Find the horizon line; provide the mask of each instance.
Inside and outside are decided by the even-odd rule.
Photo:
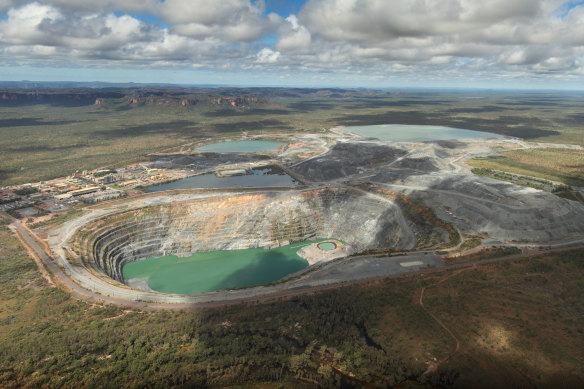
[[[200,88],[202,89],[207,88],[215,89],[222,88],[258,88],[281,89],[338,89],[361,90],[377,90],[381,91],[392,90],[465,90],[469,91],[473,90],[482,91],[529,91],[552,92],[584,92],[584,88],[579,89],[563,88],[549,88],[521,86],[505,87],[459,86],[388,86],[380,87],[362,86],[326,85],[328,84],[307,86],[284,84],[280,85],[264,84],[232,84],[228,83],[222,84],[218,83],[200,84],[192,83],[171,83],[127,82],[101,81],[73,81],[67,80],[53,81],[31,80],[21,80],[17,81],[9,80],[0,80],[0,88],[6,88],[1,84],[11,84],[36,83],[48,85],[53,84],[61,84],[66,83],[83,85],[100,84],[118,86],[124,89],[129,89],[133,87],[142,87],[146,86],[157,87]],[[49,86],[37,86],[33,87],[25,86],[14,86],[13,88],[20,89],[43,88],[49,88]],[[64,86],[54,86],[55,89],[64,89],[69,88]]]

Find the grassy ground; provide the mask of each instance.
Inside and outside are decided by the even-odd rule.
[[[424,304],[444,322],[461,342],[461,350],[442,366],[445,371],[452,369],[458,372],[457,386],[480,387],[525,387],[574,388],[584,386],[584,320],[584,301],[580,292],[584,284],[581,277],[584,270],[584,254],[581,250],[562,254],[543,256],[537,258],[481,266],[462,271],[445,280],[443,274],[426,280],[425,284],[434,286],[427,288]]]
[[[513,173],[532,176],[576,186],[580,187],[584,186],[584,155],[583,151],[558,149],[529,149],[505,152],[500,155],[483,158],[476,158],[466,162],[473,167],[498,170]]]
[[[390,385],[415,379],[425,387],[581,387],[584,383],[584,302],[581,297],[584,275],[584,250],[532,259],[486,265],[463,270],[381,281],[365,286],[356,286],[264,305],[247,305],[200,313],[170,312],[140,312],[78,301],[59,289],[51,287],[39,275],[33,262],[6,227],[0,227],[0,387],[217,387],[242,384],[271,388],[275,382],[289,387]],[[425,286],[424,307],[447,326],[461,343],[461,348],[433,374],[421,376],[429,361],[444,359],[452,353],[456,341],[418,304],[421,287]]]

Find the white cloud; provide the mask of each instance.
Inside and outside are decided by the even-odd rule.
[[[304,26],[300,25],[296,16],[295,15],[291,15],[285,19],[287,23],[281,25],[279,32],[280,33],[280,37],[277,43],[276,48],[281,51],[290,52],[305,52],[310,49],[312,41],[310,31]]]
[[[280,56],[280,52],[267,48],[263,48],[262,50],[258,52],[256,56],[257,58],[256,63],[265,64],[272,64],[278,61],[278,59]]]
[[[8,19],[0,23],[0,38],[5,44],[30,45],[40,45],[62,47],[79,50],[114,50],[125,44],[148,38],[148,29],[145,24],[127,15],[117,17],[112,14],[95,14],[70,16],[51,6],[38,3],[31,3],[18,8],[10,9],[7,14]]]
[[[51,5],[35,2],[7,10],[7,20],[0,21],[0,57],[4,58],[3,63],[26,61],[27,54],[30,61],[37,61],[44,57],[43,62],[77,62],[81,64],[93,64],[102,66],[145,65],[164,67],[182,66],[194,62],[209,66],[220,65],[225,67],[225,62],[238,57],[237,48],[229,47],[228,43],[221,38],[226,35],[246,34],[240,27],[235,26],[233,30],[228,29],[219,35],[207,30],[198,39],[173,33],[167,29],[151,25],[126,14],[117,16],[112,13],[73,12]]]
[[[259,8],[253,5],[247,0],[225,0],[219,1],[197,0],[166,0],[162,6],[162,13],[169,22],[178,24],[187,23],[196,23],[210,25],[218,24],[223,25],[238,19],[255,18],[259,16],[261,12]]]
[[[225,0],[219,1],[197,0],[166,0],[161,6],[161,13],[166,20],[172,24],[172,31],[178,34],[198,38],[213,35],[230,42],[241,41],[252,41],[257,39],[274,28],[279,19],[273,15],[263,16],[263,2],[252,3],[248,0]]]
[[[160,2],[157,0],[46,0],[42,2],[46,4],[51,4],[65,10],[77,12],[106,12],[115,10],[125,12],[134,12],[138,13],[147,12],[155,12],[159,6]]]
[[[39,25],[44,22],[52,22],[64,20],[64,16],[55,8],[37,3],[31,3],[18,8],[13,8],[7,11],[7,20],[0,22],[0,41],[13,44],[37,44],[50,43],[51,38],[38,29]]]

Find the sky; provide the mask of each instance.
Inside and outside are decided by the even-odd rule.
[[[584,89],[584,1],[545,0],[92,0],[0,0],[0,80],[137,82],[149,83],[251,85],[264,86],[412,87]]]

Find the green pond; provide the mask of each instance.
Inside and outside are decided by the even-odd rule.
[[[228,141],[209,144],[198,148],[198,151],[205,152],[215,152],[219,153],[238,152],[259,152],[275,150],[286,143],[282,143],[284,142],[268,141],[244,140],[246,141]]]
[[[196,253],[190,257],[182,258],[172,255],[168,256],[151,258],[126,264],[123,268],[123,276],[125,280],[140,278],[147,280],[149,287],[159,292],[181,294],[194,294],[243,287],[260,285],[276,281],[290,274],[298,271],[308,266],[308,262],[296,254],[303,246],[322,241],[322,239],[293,244],[268,250],[260,248],[203,252]]]

